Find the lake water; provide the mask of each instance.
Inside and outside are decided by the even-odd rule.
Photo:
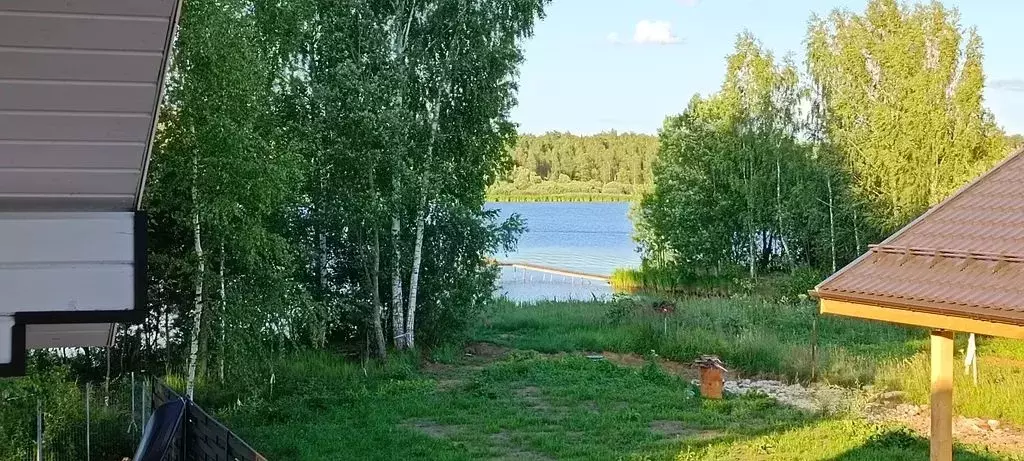
[[[486,207],[499,210],[503,219],[516,212],[525,220],[527,231],[520,237],[516,252],[495,255],[500,261],[531,263],[599,275],[610,275],[617,268],[640,266],[640,258],[633,236],[633,225],[628,216],[630,203],[490,203]],[[530,301],[546,299],[585,299],[609,297],[612,289],[606,283],[563,278],[531,271],[515,271],[503,267],[499,293],[517,301]]]

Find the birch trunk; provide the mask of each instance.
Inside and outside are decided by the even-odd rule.
[[[395,348],[400,350],[405,348],[406,340],[401,274],[400,243],[401,221],[397,208],[392,217],[391,235],[393,247],[392,280],[392,298],[391,302],[393,335]],[[405,53],[413,17],[413,11],[410,6],[405,24],[395,21],[392,41],[392,50],[394,59],[399,63],[400,67],[405,68],[407,62]],[[402,157],[396,152],[395,170],[392,179],[392,192],[395,199],[395,207],[399,206],[401,196],[400,181]],[[404,104],[404,93],[400,90],[395,99],[396,107],[401,108]],[[396,16],[401,17],[407,4],[402,3]]]
[[[748,248],[749,270],[749,276],[752,280],[756,278],[756,234],[755,236],[753,217],[754,209],[753,204],[751,179],[748,175],[747,184],[747,202],[748,207],[747,211],[748,215]]]
[[[387,352],[382,321],[383,308],[380,295],[380,255],[379,232],[375,225],[374,234],[373,259],[373,266],[370,274],[370,278],[372,291],[372,305],[371,322],[373,327],[376,346],[376,355],[380,358],[386,358]]]
[[[860,249],[861,246],[859,233],[858,214],[856,205],[854,205],[853,210],[854,231],[855,249],[855,253],[859,254],[861,250]]]
[[[226,299],[225,266],[224,242],[222,241],[220,245],[219,278],[220,284],[219,288],[220,316],[219,367],[219,379],[222,383],[224,381],[226,362],[226,312],[227,308]]]
[[[777,214],[779,238],[781,244],[791,271],[795,268],[795,263],[790,252],[785,236],[783,225],[781,191],[781,162],[778,156],[776,162],[777,187],[776,188]]]
[[[426,198],[425,200],[425,195],[421,202],[416,221],[416,231],[412,265],[409,284],[409,295],[405,328],[405,343],[408,348],[415,348],[415,317],[417,305],[418,286],[422,256],[422,248],[424,235]]]
[[[392,275],[392,298],[391,302],[392,312],[392,322],[394,342],[396,349],[400,350],[405,348],[406,342],[405,320],[403,302],[403,294],[401,278],[401,252],[400,248],[401,244],[400,237],[401,225],[399,217],[396,215],[392,217],[391,237],[393,248]]]
[[[830,236],[831,266],[832,273],[836,272],[837,266],[836,252],[835,231],[834,213],[833,206],[833,194],[831,176],[827,177],[828,204],[829,212]]]
[[[415,239],[412,265],[409,284],[409,293],[405,329],[405,343],[408,348],[415,348],[415,318],[416,314],[419,278],[422,259],[422,249],[427,210],[427,186],[421,188],[421,200],[417,210]],[[432,103],[428,102],[427,111],[430,118],[430,136],[428,144],[426,157],[429,161],[433,156],[434,146],[439,129],[440,101],[438,100]],[[444,89],[447,91],[447,84]]]
[[[170,376],[171,356],[170,352],[171,350],[171,336],[169,313],[166,305],[163,312],[164,316],[165,342],[164,348],[165,352],[165,374]]]
[[[205,267],[201,239],[201,232],[199,211],[197,205],[193,213],[194,241],[194,249],[197,260],[197,271],[195,281],[195,307],[193,313],[193,327],[190,342],[190,350],[186,388],[186,394],[191,400],[194,396],[194,392],[201,330],[204,305],[203,300],[203,285],[205,273]],[[194,199],[197,194],[194,186],[192,194]]]

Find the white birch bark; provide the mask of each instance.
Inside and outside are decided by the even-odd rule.
[[[415,348],[415,319],[417,304],[418,289],[420,270],[422,258],[422,249],[424,234],[425,220],[425,209],[426,205],[424,197],[417,215],[416,224],[416,231],[412,265],[409,284],[409,296],[407,310],[405,329],[405,345],[409,348]]]
[[[219,354],[220,358],[219,369],[219,379],[222,383],[224,381],[226,362],[226,311],[227,307],[226,300],[225,264],[224,244],[222,240],[220,247],[219,276],[220,285],[219,288],[220,314],[220,331]]]
[[[392,301],[391,299],[393,336],[396,349],[400,350],[405,348],[406,344],[405,317],[401,276],[401,244],[400,240],[401,220],[397,208],[392,217],[391,235],[393,244],[392,279]],[[405,23],[395,21],[392,42],[392,51],[394,59],[404,68],[406,63],[405,51],[413,19],[413,11],[410,6]],[[399,206],[401,195],[401,184],[400,180],[402,159],[396,158],[392,181],[392,193],[395,199],[395,207]],[[404,93],[400,90],[396,98],[396,107],[401,108],[404,104]],[[401,19],[408,4],[403,2],[398,10],[397,19]]]
[[[392,224],[391,233],[393,248],[392,274],[392,319],[394,342],[396,349],[400,350],[405,348],[406,344],[406,338],[403,296],[401,273],[400,229],[401,229],[400,220],[396,214],[392,219]]]
[[[380,297],[380,255],[379,232],[375,225],[374,234],[373,264],[370,276],[371,280],[373,311],[372,316],[372,324],[374,332],[377,355],[380,358],[386,358],[387,352],[382,322],[383,308]]]
[[[835,232],[835,228],[833,204],[833,194],[831,177],[829,175],[827,178],[828,204],[829,212],[830,236],[831,264],[831,270],[834,274],[837,268]]]
[[[193,327],[190,342],[190,347],[186,393],[191,400],[194,396],[194,392],[196,376],[196,369],[198,357],[202,317],[204,307],[203,298],[203,285],[205,273],[205,267],[201,239],[201,232],[199,211],[197,205],[193,214],[194,240],[194,249],[197,260],[197,271],[195,281],[195,305],[193,313]],[[194,198],[197,194],[194,185],[192,194]]]
[[[776,191],[777,211],[778,229],[780,242],[791,270],[793,269],[795,265],[787,243],[783,226],[781,191],[781,161],[778,156],[776,159],[776,172],[777,178]]]

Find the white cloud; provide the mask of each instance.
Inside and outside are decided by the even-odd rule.
[[[607,41],[610,43],[617,44],[622,42],[621,38],[617,32],[610,32],[607,37]]]
[[[660,20],[642,20],[637,23],[632,41],[637,44],[658,44],[663,45],[680,43],[682,40],[673,33],[671,22]]]

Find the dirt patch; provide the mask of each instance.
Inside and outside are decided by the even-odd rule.
[[[460,379],[441,379],[437,381],[437,385],[436,389],[441,392],[451,391],[452,390],[457,389],[463,386],[464,381]]]
[[[510,451],[498,457],[490,458],[491,461],[555,461],[555,458],[536,452],[524,450],[510,450]]]
[[[996,420],[955,416],[953,424],[954,439],[959,442],[984,446],[993,451],[1007,453],[1017,453],[1024,452],[1024,431]],[[868,420],[877,423],[894,423],[904,425],[925,438],[930,436],[930,410],[928,406],[903,403],[873,402],[865,406],[864,413]]]
[[[432,375],[445,375],[453,373],[456,369],[454,365],[432,362],[424,362],[421,369],[424,373]]]
[[[431,420],[423,419],[416,419],[403,422],[401,426],[432,438],[439,439],[448,438],[459,432],[459,428],[455,426],[444,425]]]
[[[696,440],[711,440],[725,435],[724,432],[711,430],[699,430],[685,427],[683,423],[679,421],[667,420],[655,420],[650,423],[649,427],[652,432],[662,437],[677,440],[683,439]]]
[[[491,443],[503,453],[496,457],[488,458],[492,461],[516,461],[520,460],[531,461],[555,461],[552,457],[526,449],[522,447],[517,447],[512,441],[512,435],[503,431],[490,435]]]
[[[528,386],[514,390],[515,396],[525,403],[528,408],[539,411],[550,411],[553,407],[543,399],[541,388],[534,386]]]
[[[489,343],[480,342],[467,345],[464,349],[464,353],[467,357],[471,357],[488,361],[494,361],[499,360],[509,353],[509,349]]]
[[[660,358],[658,358],[657,363],[664,371],[670,374],[675,375],[687,380],[697,379],[699,372],[688,364],[682,363]],[[607,360],[620,366],[632,368],[641,368],[648,363],[648,359],[636,354],[623,354],[612,352],[604,352],[600,354]]]

